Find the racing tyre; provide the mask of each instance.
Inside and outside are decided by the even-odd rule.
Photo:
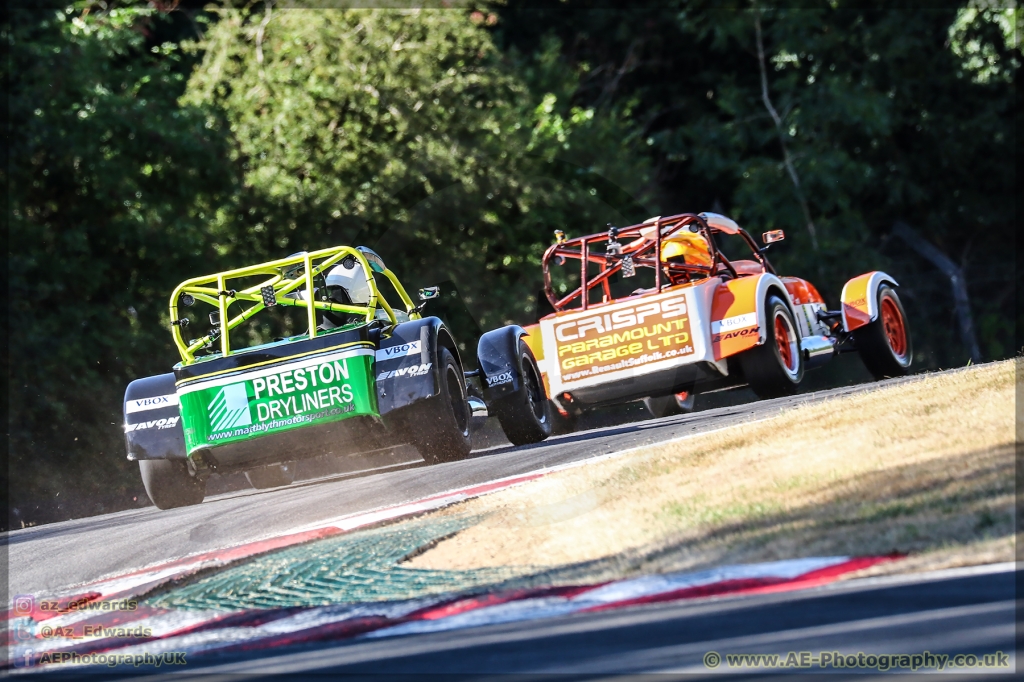
[[[463,459],[469,454],[471,448],[470,435],[470,412],[466,397],[466,389],[462,371],[448,349],[442,347],[438,348],[439,371],[439,394],[423,402],[415,413],[414,422],[407,427],[413,435],[413,443],[427,464],[435,464]]]
[[[245,474],[246,478],[253,488],[260,490],[290,485],[294,480],[294,465],[269,465],[246,471]]]
[[[205,481],[190,475],[184,460],[139,460],[142,480],[147,494],[156,507],[163,510],[200,504],[204,500],[206,490]]]
[[[776,295],[769,295],[765,303],[766,338],[764,343],[739,355],[740,363],[749,386],[759,398],[778,397],[795,393],[804,375],[804,365],[799,346],[799,337],[793,317],[786,303]]]
[[[519,390],[492,403],[494,411],[507,438],[516,446],[541,442],[552,434],[552,407],[547,397],[537,364],[532,352],[526,343],[520,339],[518,343],[518,356],[521,381]]]
[[[695,394],[691,391],[684,391],[670,396],[650,397],[644,399],[644,404],[653,417],[658,418],[689,413],[693,411],[695,400]]]
[[[887,285],[879,286],[877,304],[878,316],[873,322],[852,331],[860,355],[865,365],[876,379],[906,375],[912,362],[912,346],[909,327],[904,309],[895,291]]]

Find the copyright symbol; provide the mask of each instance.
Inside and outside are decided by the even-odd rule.
[[[47,638],[51,637],[53,633],[52,627],[48,626],[44,626],[41,630],[42,637]]]
[[[720,664],[721,660],[721,656],[716,652],[712,651],[705,654],[703,658],[704,665],[708,668],[717,668]]]

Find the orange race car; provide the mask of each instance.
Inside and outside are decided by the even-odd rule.
[[[717,213],[700,213],[651,218],[640,224],[567,240],[561,230],[543,258],[545,295],[554,311],[526,328],[524,339],[537,362],[523,361],[521,372],[540,372],[539,380],[564,424],[589,407],[642,400],[656,417],[691,410],[695,393],[747,385],[762,399],[795,393],[807,370],[821,365],[839,353],[856,350],[876,378],[907,374],[912,360],[911,337],[894,279],[883,272],[870,272],[848,280],[841,294],[841,310],[830,310],[812,283],[796,277],[780,277],[764,254],[770,245],[785,238],[781,230],[764,233],[762,247],[734,221]]]

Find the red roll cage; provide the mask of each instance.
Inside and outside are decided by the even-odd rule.
[[[581,298],[580,310],[588,309],[589,291],[601,286],[606,301],[613,301],[609,283],[610,278],[625,267],[650,267],[655,269],[655,292],[659,292],[675,279],[684,278],[686,282],[715,275],[731,278],[739,276],[734,266],[718,248],[712,234],[739,234],[750,246],[753,256],[766,272],[774,273],[774,269],[750,235],[740,227],[732,228],[718,223],[711,225],[699,214],[686,213],[665,217],[658,217],[629,227],[611,228],[606,232],[568,239],[560,238],[558,242],[547,249],[542,260],[545,296],[557,312],[565,311],[574,299]],[[701,234],[708,243],[712,259],[710,266],[660,261],[662,240],[684,229]],[[559,300],[551,285],[550,266],[555,259],[563,259],[559,265],[569,259],[579,260],[581,285]],[[587,263],[594,263],[601,266],[600,272],[592,278],[588,277]],[[593,246],[605,244],[603,251],[595,253]],[[633,238],[628,244],[618,241]],[[643,232],[654,232],[652,238]],[[612,243],[617,246],[609,250]]]

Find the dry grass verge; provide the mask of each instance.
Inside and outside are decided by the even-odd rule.
[[[491,566],[585,566],[584,575],[597,578],[644,572],[682,570],[719,564],[811,556],[904,553],[909,557],[872,571],[916,570],[1013,560],[1015,363],[1005,361],[794,409],[768,420],[640,450],[615,459],[550,475],[529,484],[457,505],[441,514],[487,514],[487,519],[409,561],[410,566],[439,569],[470,569]],[[580,571],[561,572],[578,580]]]

